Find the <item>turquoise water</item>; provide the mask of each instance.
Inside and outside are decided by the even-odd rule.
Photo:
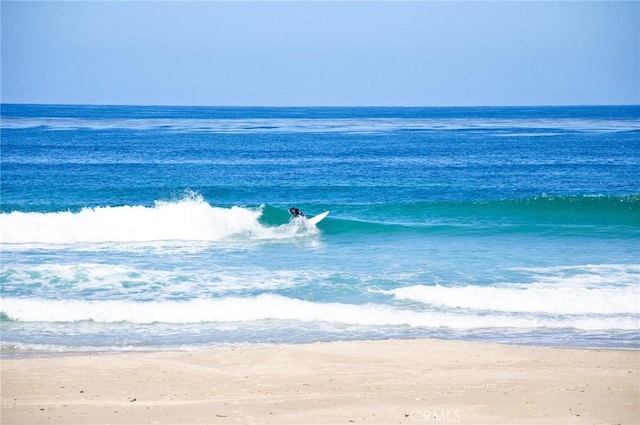
[[[322,341],[326,340],[437,337],[566,346],[640,347],[640,107],[440,108],[228,108],[8,105],[2,105],[1,174],[1,320],[3,353],[190,348],[242,343]],[[330,215],[316,226],[290,216],[288,208],[295,205],[310,216],[329,209]]]

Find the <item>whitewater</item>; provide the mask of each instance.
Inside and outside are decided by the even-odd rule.
[[[640,348],[640,140],[640,107],[468,108],[228,108],[2,105],[0,318],[2,355],[49,352],[185,349],[232,344],[289,343],[338,340],[434,337],[562,346]],[[316,226],[287,213],[295,205],[309,216],[331,209],[331,215]]]

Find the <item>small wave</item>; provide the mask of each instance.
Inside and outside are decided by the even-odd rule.
[[[417,285],[379,292],[393,295],[396,299],[414,301],[434,307],[442,307],[452,309],[464,309],[508,313],[536,313],[566,315],[617,315],[621,314],[640,315],[640,286],[590,288],[539,284],[534,284],[517,288],[505,287],[460,286],[456,287]]]
[[[623,316],[618,317],[570,316],[552,318],[532,315],[474,314],[463,312],[420,311],[376,304],[321,303],[291,298],[273,294],[264,294],[252,297],[228,297],[217,299],[197,299],[186,301],[153,301],[149,302],[64,300],[7,298],[1,300],[1,310],[9,321],[56,323],[91,321],[101,323],[114,323],[123,322],[139,324],[165,323],[178,324],[215,322],[251,322],[263,320],[278,320],[317,323],[329,322],[343,325],[372,327],[387,326],[403,326],[413,328],[444,328],[457,329],[512,328],[524,329],[541,328],[572,328],[590,330],[620,329],[625,330],[637,329],[638,318]]]

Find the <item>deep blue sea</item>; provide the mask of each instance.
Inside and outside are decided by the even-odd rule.
[[[13,105],[1,105],[0,322],[2,353],[185,349],[233,344],[288,343],[340,340],[432,337],[560,346],[640,348],[640,106],[489,108],[264,108]],[[310,216],[329,210],[330,215],[316,226],[288,214],[294,205]]]

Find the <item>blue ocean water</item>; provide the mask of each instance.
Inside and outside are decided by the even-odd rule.
[[[495,108],[261,108],[1,105],[1,298],[0,315],[2,353],[173,349],[248,343],[435,337],[564,346],[640,348],[640,106]],[[294,205],[310,216],[329,209],[330,215],[316,227],[287,213]]]

